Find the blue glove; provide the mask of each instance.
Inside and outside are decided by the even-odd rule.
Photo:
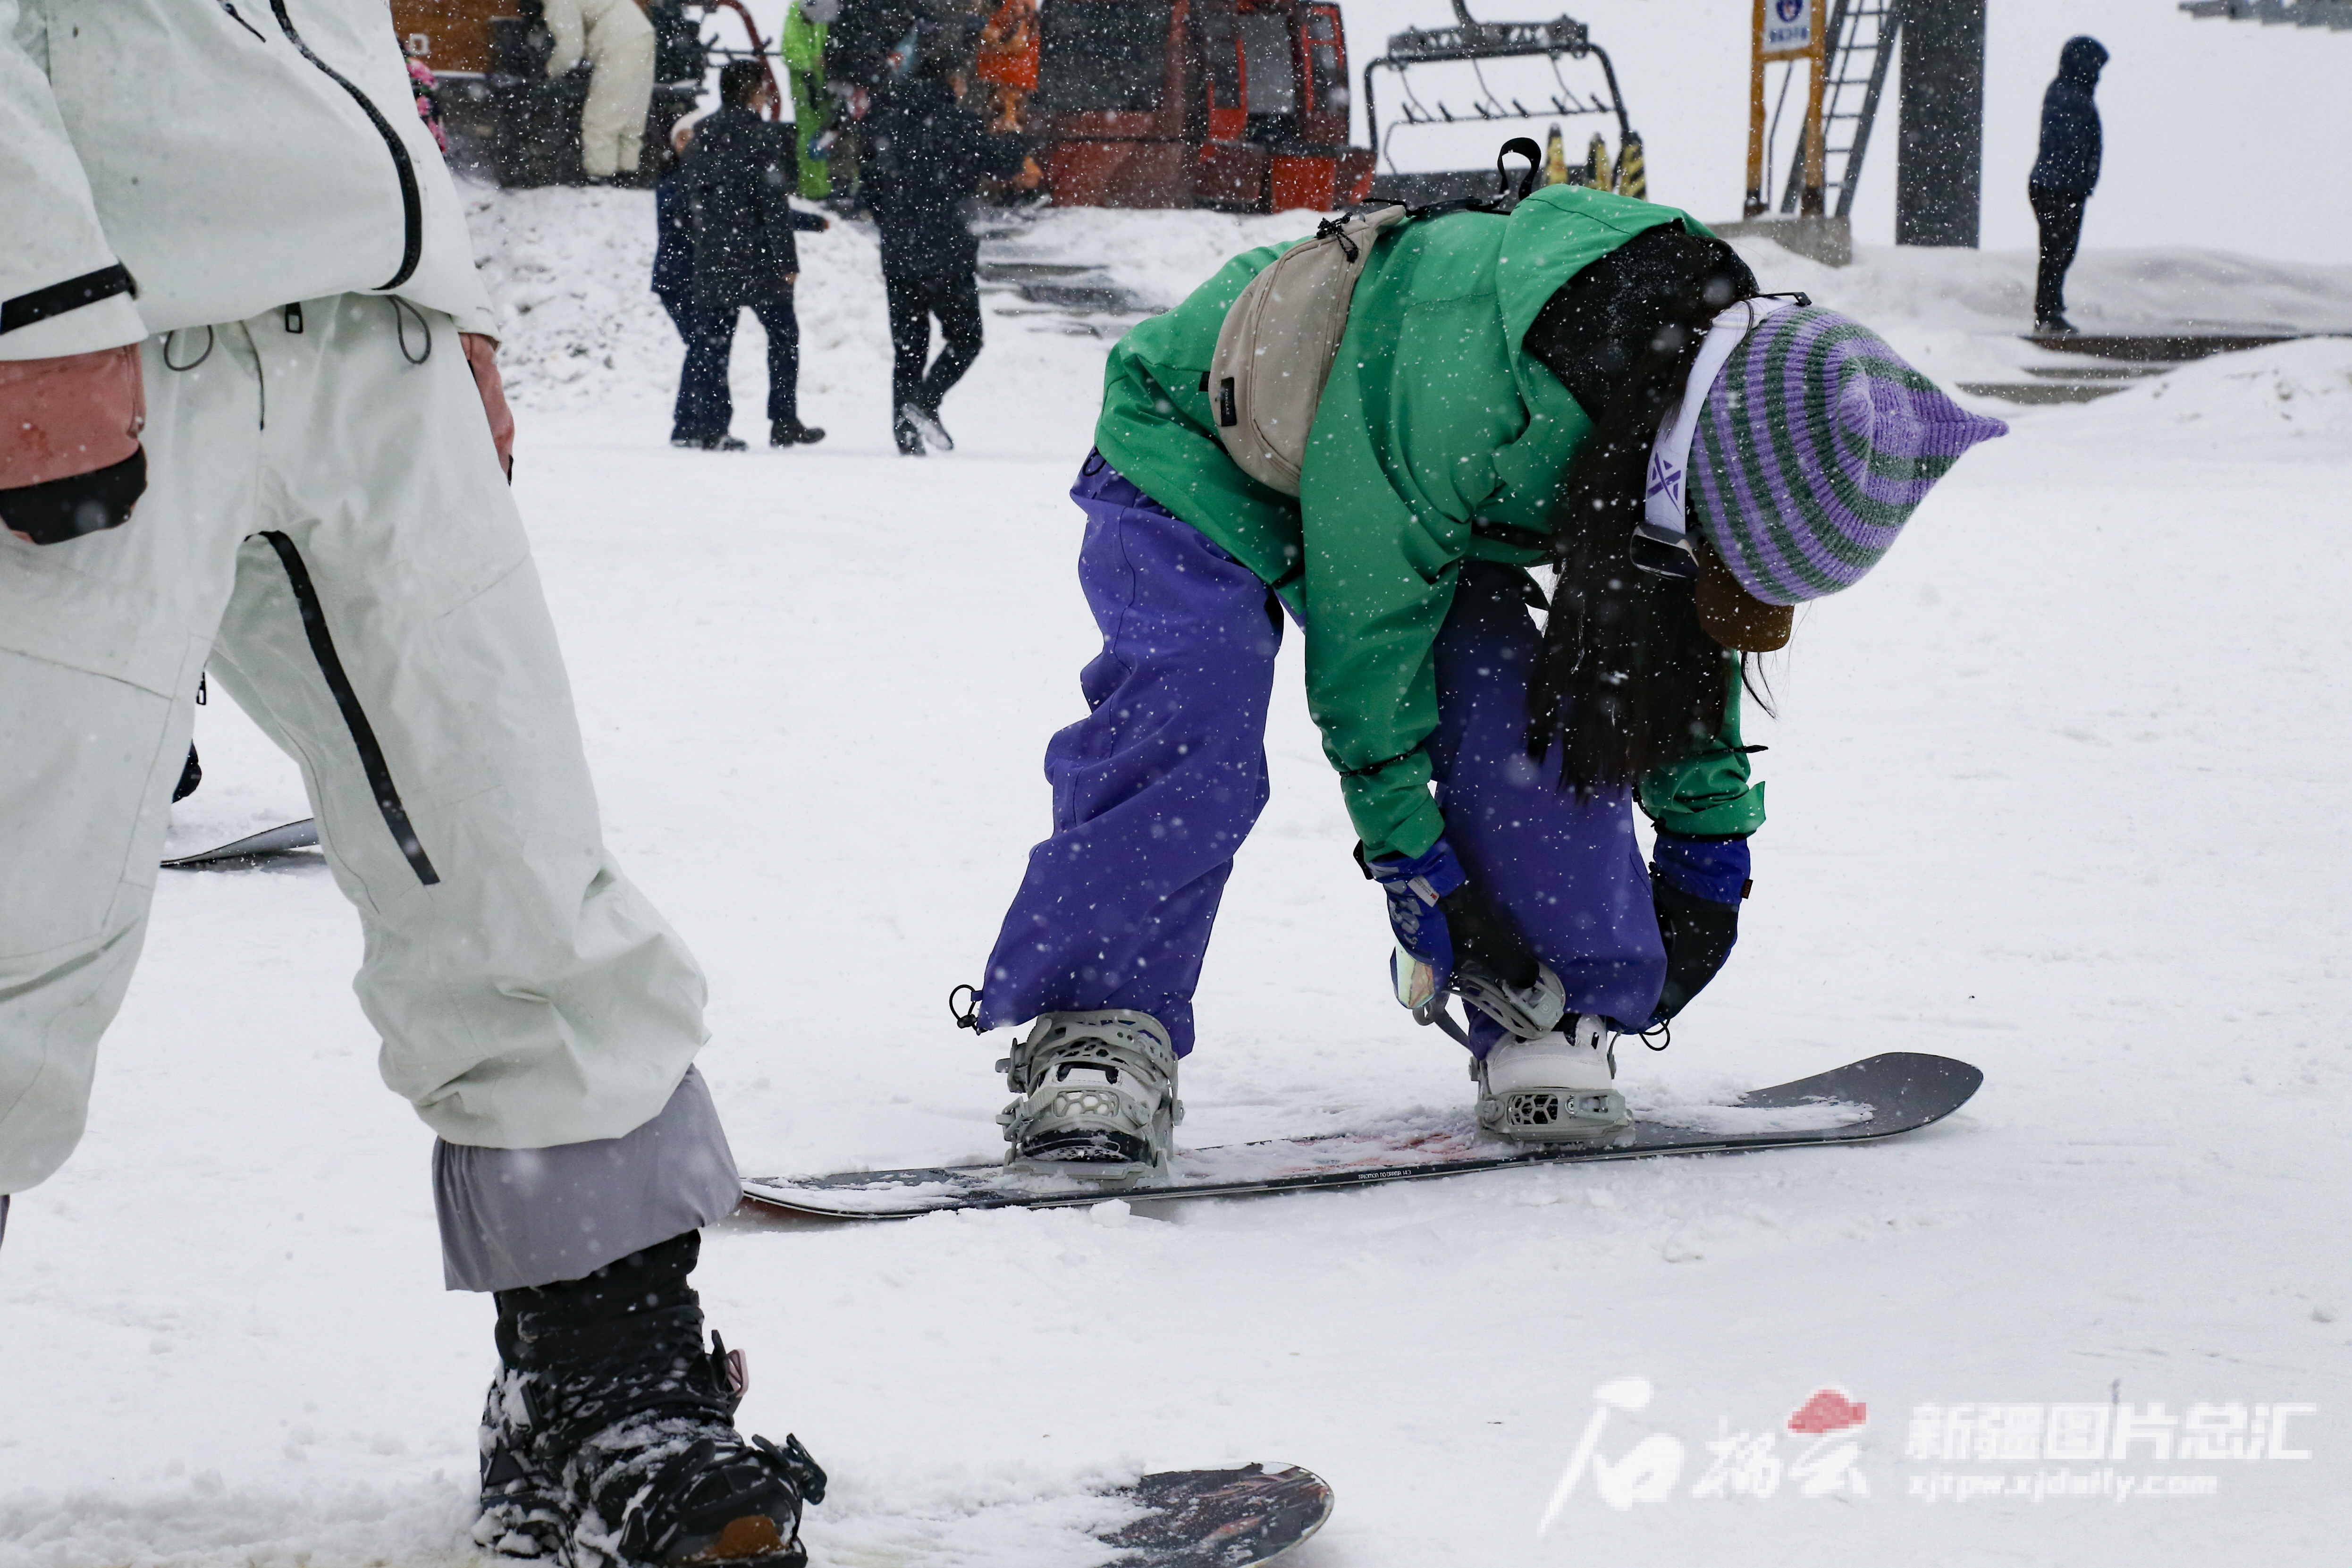
[[[1440,900],[1465,886],[1467,878],[1449,845],[1442,837],[1424,854],[1414,858],[1394,857],[1378,860],[1363,859],[1360,845],[1357,853],[1367,876],[1381,885],[1387,900],[1387,912],[1399,946],[1431,970],[1433,985],[1443,989],[1450,979],[1455,960],[1454,940]]]

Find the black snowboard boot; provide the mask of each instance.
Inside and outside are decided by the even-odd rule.
[[[502,1366],[488,1393],[480,1432],[481,1511],[472,1530],[473,1540],[483,1549],[498,1555],[558,1564],[568,1563],[574,1514],[559,1479],[541,1468],[532,1451],[530,1410],[525,1393],[525,1375]]]
[[[807,1558],[797,1534],[803,1506],[822,1500],[825,1476],[793,1436],[779,1446],[738,1433],[732,1416],[748,1384],[743,1358],[716,1340],[706,1349],[699,1300],[686,1282],[698,1254],[699,1233],[688,1233],[621,1259],[582,1280],[497,1293],[501,1366],[484,1422],[483,1516],[477,1542],[506,1555],[552,1560],[572,1568],[668,1568],[722,1563],[745,1568],[802,1568]]]

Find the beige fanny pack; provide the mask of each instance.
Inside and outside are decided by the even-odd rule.
[[[1297,496],[1309,434],[1348,321],[1353,292],[1381,232],[1407,217],[1403,205],[1392,205],[1349,218],[1327,220],[1313,237],[1294,247],[1255,278],[1228,310],[1217,340],[1209,377],[1218,438],[1237,466],[1253,478],[1285,495]]]

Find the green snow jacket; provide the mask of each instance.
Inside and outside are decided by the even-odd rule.
[[[1593,424],[1559,379],[1521,348],[1538,310],[1567,280],[1643,230],[1679,218],[1693,234],[1708,232],[1678,210],[1578,186],[1538,190],[1507,217],[1468,211],[1403,222],[1384,233],[1364,271],[1308,444],[1297,500],[1257,484],[1231,461],[1216,439],[1207,374],[1224,314],[1248,281],[1288,247],[1265,247],[1234,258],[1173,310],[1137,325],[1111,352],[1096,446],[1127,479],[1241,561],[1282,596],[1305,626],[1307,700],[1367,855],[1424,853],[1444,830],[1423,745],[1438,723],[1432,653],[1465,558],[1527,567],[1541,560],[1551,506],[1569,460]],[[1749,834],[1763,821],[1762,786],[1751,786],[1739,737],[1736,682],[1722,733],[1691,759],[1643,780],[1638,798],[1661,828],[1693,835]]]
[[[809,148],[830,124],[834,106],[824,84],[824,50],[828,25],[806,20],[796,2],[788,8],[782,28],[780,52],[786,64],[796,129],[798,193],[804,200],[822,201],[832,195],[830,162],[810,156]]]

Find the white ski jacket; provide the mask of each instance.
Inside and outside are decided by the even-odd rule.
[[[241,320],[286,303],[350,292],[394,294],[450,314],[462,331],[497,335],[497,318],[477,273],[456,190],[431,136],[419,120],[384,0],[0,0],[0,361],[47,358],[110,348],[177,328]]]

